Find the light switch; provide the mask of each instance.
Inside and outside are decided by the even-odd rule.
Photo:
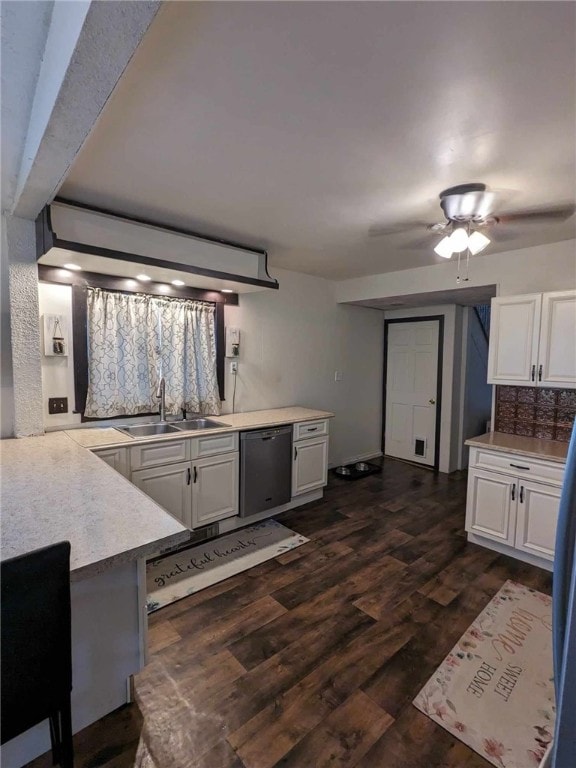
[[[334,378],[335,382],[341,382],[343,378],[343,372],[341,371],[335,371]]]

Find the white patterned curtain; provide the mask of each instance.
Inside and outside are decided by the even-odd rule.
[[[122,294],[89,288],[87,303],[88,335],[88,385],[85,416],[103,418],[131,414],[148,413],[157,409],[157,402],[154,397],[157,381],[159,350],[159,309],[147,296]]]
[[[213,305],[182,299],[167,299],[137,294],[128,295],[95,289],[88,289],[88,339],[89,377],[85,416],[98,418],[154,412],[158,410],[158,401],[155,395],[160,377],[166,379],[166,412],[177,415],[181,408],[199,413],[219,415],[221,409],[216,374],[215,312]]]
[[[215,309],[213,305],[181,299],[167,299],[159,301],[160,321],[162,332],[161,359],[161,371],[166,381],[166,407],[168,413],[177,413],[181,407],[190,412],[218,415],[221,409],[216,370]]]

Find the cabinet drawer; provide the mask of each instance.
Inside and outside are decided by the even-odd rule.
[[[224,434],[208,435],[191,439],[191,458],[194,459],[231,452],[238,451],[238,432]]]
[[[130,452],[130,462],[132,470],[172,463],[190,459],[190,441],[185,439],[178,440],[167,440],[155,443],[135,446],[131,447]]]
[[[328,435],[328,419],[323,419],[325,420],[311,421],[298,423],[294,423],[293,440],[296,441],[313,437]]]
[[[540,480],[553,484],[561,485],[564,475],[565,465],[557,463],[540,461],[519,455],[508,454],[481,449],[475,449],[470,456],[470,466],[494,470],[522,478]]]

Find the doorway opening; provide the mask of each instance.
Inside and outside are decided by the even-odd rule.
[[[444,315],[425,316],[385,320],[384,347],[382,452],[384,455],[416,463],[439,471],[442,376],[444,333]]]

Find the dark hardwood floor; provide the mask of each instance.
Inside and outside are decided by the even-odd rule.
[[[326,768],[483,768],[489,764],[413,707],[411,701],[460,636],[508,577],[549,593],[552,577],[546,572],[466,542],[464,531],[466,474],[441,475],[394,460],[384,460],[382,472],[352,483],[331,477],[323,500],[282,515],[278,520],[311,539],[305,545],[159,611],[150,618],[151,662],[136,682],[145,724],[136,705],[123,708],[81,732],[75,739],[77,768],[126,768],[133,765],[140,731],[151,748],[157,768]],[[44,755],[29,766],[44,768],[50,764]]]

